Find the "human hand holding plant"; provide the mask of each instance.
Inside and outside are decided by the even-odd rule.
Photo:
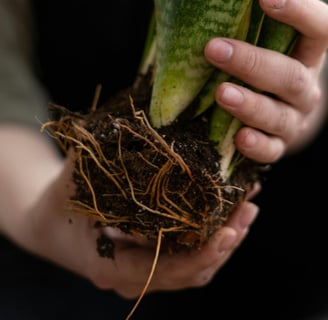
[[[126,298],[135,298],[141,293],[153,262],[156,243],[145,239],[134,238],[108,228],[94,228],[94,221],[85,216],[67,211],[66,203],[74,187],[71,179],[72,161],[70,157],[64,162],[43,135],[24,128],[7,126],[0,129],[0,142],[7,152],[7,157],[1,157],[1,174],[7,193],[1,193],[1,213],[0,218],[1,232],[18,245],[27,251],[75,273],[87,279],[100,289],[111,289]],[[194,250],[173,255],[166,253],[159,259],[156,272],[150,286],[149,291],[166,290],[177,290],[189,287],[201,286],[209,281],[235,250],[247,233],[250,225],[256,216],[257,207],[250,203],[244,203],[237,209],[227,223],[202,250]],[[115,243],[115,259],[105,259],[99,256],[96,246],[96,241],[100,233],[109,234]],[[24,175],[24,183],[19,183],[19,187],[13,182],[18,180]],[[24,166],[20,166],[22,157],[24,157]]]
[[[216,93],[217,103],[225,110],[242,121],[246,125],[238,131],[234,140],[238,150],[247,157],[263,163],[272,163],[280,159],[283,155],[292,153],[303,148],[315,136],[326,117],[325,98],[325,83],[322,78],[323,67],[326,59],[327,35],[325,26],[327,22],[327,5],[322,1],[286,1],[285,6],[277,6],[278,1],[264,0],[259,3],[268,16],[291,25],[300,32],[299,39],[289,57],[273,51],[253,46],[241,41],[230,39],[214,39],[207,44],[205,54],[209,61],[218,68],[244,81],[259,90],[269,93],[270,95],[259,94],[242,86],[226,82],[219,86]]]
[[[140,293],[150,269],[154,255],[154,242],[133,240],[128,237],[110,233],[116,245],[115,261],[101,258],[96,251],[95,243],[100,231],[89,218],[67,212],[64,203],[67,198],[67,176],[62,161],[47,143],[38,143],[40,137],[37,133],[31,136],[22,129],[1,127],[0,136],[1,147],[7,152],[1,153],[0,168],[4,192],[0,193],[2,207],[0,217],[1,232],[9,238],[27,250],[81,275],[102,288],[111,288],[126,297],[136,297]],[[243,92],[245,100],[241,108],[227,109],[231,102],[223,100],[222,93],[228,84],[222,84],[217,93],[217,102],[247,125],[236,133],[235,142],[238,150],[246,156],[260,162],[268,162],[275,161],[287,151],[292,151],[296,145],[303,146],[305,142],[311,139],[320,126],[324,112],[320,98],[321,88],[320,72],[322,71],[327,39],[326,27],[328,14],[327,6],[322,1],[313,0],[305,2],[301,1],[286,1],[285,8],[267,9],[266,3],[276,4],[276,1],[261,1],[264,9],[271,17],[281,18],[284,22],[292,24],[302,34],[290,57],[268,51],[234,40],[228,40],[234,47],[232,59],[219,64],[212,59],[219,54],[211,45],[207,46],[205,53],[209,60],[224,70],[256,87],[269,92],[280,98],[274,99],[242,87],[237,87]],[[204,248],[192,250],[190,254],[181,252],[173,256],[166,253],[160,257],[149,290],[175,290],[191,286],[199,286],[207,283],[234,251],[247,232],[248,227],[257,210],[250,204],[242,202],[240,206],[231,216],[220,230],[214,234]],[[289,93],[291,81],[285,79],[300,79],[298,93]],[[245,67],[250,66],[249,61],[254,61],[252,71],[246,79]],[[256,134],[257,143],[248,145],[250,133]],[[221,242],[224,234],[233,241],[224,246]],[[272,71],[269,79],[261,70]],[[240,221],[246,219],[248,223],[243,222],[244,228],[238,226]],[[303,131],[302,135],[298,134],[301,127]],[[24,158],[24,167],[20,160]],[[280,125],[288,122],[288,126]]]
[[[74,150],[76,157],[74,180],[77,185],[76,193],[70,200],[70,210],[82,212],[104,225],[115,227],[128,234],[164,241],[169,250],[176,251],[183,247],[191,248],[203,246],[215,231],[223,225],[234,206],[242,201],[249,190],[258,180],[259,164],[275,162],[285,152],[285,145],[297,140],[311,107],[304,110],[301,103],[320,103],[320,87],[311,83],[311,72],[299,61],[287,56],[296,53],[304,38],[298,36],[302,29],[297,19],[288,24],[288,10],[305,13],[306,7],[287,8],[283,22],[262,3],[254,1],[222,1],[210,2],[198,1],[190,2],[157,0],[150,28],[140,69],[140,76],[133,87],[122,92],[99,109],[93,108],[86,114],[73,113],[60,106],[53,106],[62,115],[58,121],[47,124],[65,151]],[[221,80],[225,79],[231,82],[228,93],[239,87],[246,97],[244,110],[225,112],[229,105],[221,91],[229,85]],[[261,138],[257,156],[242,145],[242,141],[255,144],[256,137]],[[232,95],[232,103],[241,103],[242,96],[236,89]],[[209,38],[219,34],[226,41],[213,40],[206,44]],[[204,59],[204,45],[205,55],[213,65],[219,68],[219,72]],[[260,151],[266,141],[269,152]],[[219,85],[216,102],[214,94],[215,85]],[[303,90],[308,87],[311,91],[303,97]],[[268,80],[267,73],[272,73],[272,79]],[[277,3],[273,2],[274,9],[278,11]],[[319,2],[320,6],[325,7],[325,3]],[[236,151],[236,145],[243,152]]]

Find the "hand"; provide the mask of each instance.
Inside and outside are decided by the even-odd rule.
[[[278,160],[284,153],[298,150],[313,138],[324,118],[323,93],[321,74],[324,64],[328,42],[328,6],[323,2],[318,0],[300,1],[286,0],[284,5],[278,4],[284,1],[270,0],[260,0],[261,7],[268,15],[275,19],[294,26],[301,34],[300,38],[290,57],[282,54],[253,46],[244,42],[231,39],[212,39],[205,48],[205,54],[208,60],[218,68],[234,76],[255,88],[273,94],[276,98],[261,94],[231,83],[224,83],[217,88],[216,100],[225,110],[241,120],[246,125],[239,130],[235,137],[235,143],[240,152],[250,158],[263,163],[271,163]]]
[[[69,179],[70,167],[68,162],[60,175],[46,190],[22,222],[24,231],[20,234],[18,242],[27,250],[84,277],[101,289],[112,289],[125,298],[135,298],[140,295],[148,277],[154,260],[156,244],[147,240],[134,238],[107,227],[103,230],[115,242],[115,255],[114,259],[100,257],[96,248],[96,241],[100,234],[101,230],[94,227],[94,222],[88,217],[65,211],[65,202],[72,189],[67,187],[71,184]],[[160,255],[148,292],[160,290],[175,290],[202,286],[209,282],[218,270],[222,267],[245,237],[257,213],[257,207],[249,202],[243,202],[233,213],[225,226],[218,231],[203,248],[174,254],[164,253]]]

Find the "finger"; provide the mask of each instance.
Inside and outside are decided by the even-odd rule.
[[[255,182],[254,185],[253,185],[251,190],[249,190],[246,196],[246,200],[250,200],[254,198],[261,190],[262,187],[260,183],[259,182]]]
[[[207,245],[199,251],[194,251],[190,256],[183,258],[184,268],[180,268],[182,272],[177,279],[173,278],[173,282],[182,285],[180,282],[182,278],[186,287],[198,287],[207,284],[220,267],[224,265],[234,251],[239,245],[246,235],[250,226],[254,221],[258,213],[258,207],[254,204],[250,202],[243,202],[233,211],[225,226],[220,229],[212,236]],[[187,279],[185,278],[187,274]]]
[[[162,252],[157,262],[155,258],[156,252],[156,248],[118,245],[116,249],[114,260],[102,258],[98,256],[92,256],[94,267],[90,271],[88,277],[96,287],[103,289],[109,289],[114,288],[121,295],[127,298],[135,298],[142,292],[153,267],[155,267],[155,271],[151,279],[148,292],[156,290],[174,290],[200,286],[204,285],[206,280],[200,277],[200,273],[214,263],[220,256],[222,250],[227,251],[229,247],[234,247],[233,242],[238,240],[236,236],[236,231],[231,228],[223,228],[221,232],[215,235],[202,250],[194,249],[190,251],[184,250],[177,253]],[[116,277],[111,276],[114,273]]]
[[[155,267],[155,272],[151,279],[150,285],[147,291],[162,290],[174,290],[202,286],[208,279],[201,276],[202,271],[217,261],[220,257],[222,251],[229,251],[229,248],[235,247],[234,241],[238,241],[237,232],[230,227],[224,227],[221,231],[213,236],[203,249],[184,250],[177,253],[173,253],[164,252],[160,255],[158,260],[155,260],[156,248],[118,245],[116,249],[115,259],[111,260],[93,256],[94,267],[88,277],[98,288],[107,289],[114,288],[121,295],[127,298],[135,298],[141,293],[145,285],[153,267]],[[114,278],[110,275],[114,273],[118,276]],[[109,234],[115,235],[116,231]]]
[[[184,251],[172,254],[166,253],[161,254],[157,263],[155,272],[148,288],[148,292],[156,290],[172,290],[203,286],[211,280],[217,269],[225,263],[240,242],[250,224],[254,221],[257,211],[257,207],[251,203],[245,202],[236,209],[232,214],[225,227],[223,227],[216,233],[212,237],[206,245],[200,250]],[[129,248],[118,253],[114,262],[98,261],[97,266],[103,265],[96,273],[96,277],[91,280],[100,288],[115,288],[118,293],[126,298],[135,298],[142,292],[150,274],[150,271],[155,262],[155,249],[140,247],[138,248]],[[106,280],[108,272],[113,272],[113,264],[115,262],[117,277]],[[122,286],[122,281],[127,284]]]
[[[225,227],[233,229],[237,232],[237,240],[234,244],[235,247],[229,247],[230,251],[238,246],[243,238],[244,238],[250,227],[254,222],[259,212],[259,208],[252,202],[245,201],[240,203],[228,220]],[[221,251],[225,251],[224,247]]]
[[[228,252],[237,247],[244,232],[254,220],[258,209],[254,204],[248,202],[244,202],[232,213],[227,225],[223,227],[212,236],[207,244],[201,250],[195,249],[190,251],[184,250],[177,253],[162,253],[157,262],[155,273],[150,284],[149,290],[167,290],[180,289],[189,287],[202,286],[208,281],[208,277],[202,277],[202,271],[219,261],[224,263],[225,259],[222,260],[222,256],[226,256],[225,252]],[[133,296],[142,289],[153,265],[155,261],[155,248],[135,247],[137,248],[128,248],[117,253],[115,260],[115,264],[120,276],[118,279],[124,279],[129,285],[129,289],[123,294]],[[106,288],[109,284],[104,280],[108,272],[112,267],[113,261],[110,262],[102,261],[102,267],[98,269],[97,274],[100,280],[92,279],[97,286]],[[116,286],[112,282],[111,286]]]
[[[258,215],[259,209],[254,203],[246,201],[240,203],[233,213],[232,213],[225,226],[231,228],[235,230],[239,233],[243,233],[244,231],[249,229],[249,228],[253,223]]]
[[[286,146],[283,141],[275,136],[271,136],[264,134],[261,132],[249,127],[242,127],[237,133],[235,137],[235,144],[237,149],[241,153],[246,157],[260,163],[264,164],[268,164],[276,162],[284,154],[286,150]]]
[[[175,289],[183,289],[193,287],[200,287],[206,285],[210,280],[212,275],[209,272],[203,272],[219,262],[223,264],[225,260],[226,253],[236,247],[236,243],[239,238],[236,231],[229,227],[224,227],[220,232],[214,234],[208,243],[200,250],[195,249],[188,253],[181,254],[171,257],[168,256],[166,261],[162,260],[163,264],[158,266],[158,275],[160,276],[156,282],[160,284],[160,288]],[[162,274],[167,274],[167,279],[163,278]],[[165,271],[161,271],[160,267],[163,267]]]
[[[293,26],[296,29],[302,34],[298,47],[294,54],[303,63],[307,66],[311,66],[316,63],[317,59],[321,57],[328,45],[328,36],[327,32],[328,28],[328,6],[323,1],[313,0],[305,0],[301,1],[297,0],[288,0],[284,1],[272,0],[260,0],[260,4],[263,10],[270,16],[275,19]]]
[[[206,268],[200,270],[194,275],[192,279],[193,279],[192,285],[189,287],[202,287],[210,283],[216,274],[227,262],[234,252],[235,246],[233,246],[233,249],[219,252],[218,257],[214,262]]]
[[[256,205],[250,202],[244,202],[239,205],[239,207],[234,213],[228,223],[227,226],[237,232],[237,239],[228,250],[224,250],[220,252],[221,256],[216,262],[203,271],[200,275],[200,277],[205,279],[207,278],[209,282],[218,271],[229,259],[234,252],[240,245],[247,235],[250,227],[254,221],[258,213],[258,209]]]
[[[274,162],[284,154],[287,145],[306,130],[307,123],[304,119],[304,115],[283,102],[274,99],[268,96],[259,94],[242,87],[232,84],[225,83],[218,87],[216,98],[218,104],[229,113],[240,120],[244,124],[243,128],[239,130],[235,136],[235,143],[238,150],[247,157],[255,160],[261,163],[270,163]],[[309,105],[309,110],[315,106],[315,102]]]
[[[217,261],[217,262],[206,269],[202,271],[202,272],[199,277],[205,279],[203,280],[207,279],[208,284],[219,271],[228,261],[238,246],[238,244],[236,247],[228,251],[225,251],[221,252],[221,259]],[[240,238],[240,243],[245,238],[248,232],[245,232]]]
[[[243,87],[227,83],[220,85],[216,93],[216,100],[221,107],[234,116],[243,122],[243,124],[265,131],[266,133],[280,137],[287,142],[295,138],[303,128],[302,127],[303,115],[299,112],[285,103],[277,100],[265,95],[256,93]],[[312,110],[313,106],[312,105],[307,108],[308,112]],[[294,128],[298,128],[297,132]]]
[[[156,247],[156,241],[153,241],[147,238],[146,236],[139,234],[136,236],[129,234],[125,233],[119,229],[117,228],[109,227],[105,227],[101,229],[102,233],[112,240],[115,244],[116,247],[119,247],[116,249],[123,248],[141,246],[145,247],[154,248]]]
[[[205,54],[210,63],[214,65],[218,68],[253,87],[257,88],[261,91],[268,92],[277,96],[282,100],[298,107],[302,112],[307,112],[309,103],[317,99],[320,94],[320,90],[313,83],[312,75],[304,65],[292,58],[280,53],[262,48],[256,47],[244,42],[232,39],[227,39],[217,38],[209,41],[206,46],[205,50]]]

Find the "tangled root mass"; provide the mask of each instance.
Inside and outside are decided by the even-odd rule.
[[[190,248],[201,247],[219,227],[223,225],[234,207],[244,198],[247,187],[254,182],[254,175],[249,173],[247,165],[237,170],[229,183],[223,183],[219,173],[219,156],[208,138],[208,122],[205,116],[183,122],[179,120],[169,126],[156,130],[151,125],[146,115],[149,102],[149,94],[141,94],[130,89],[119,93],[103,106],[86,114],[72,112],[61,106],[51,104],[51,108],[57,115],[57,119],[43,125],[51,131],[64,151],[73,150],[75,158],[75,169],[73,175],[76,191],[69,201],[69,209],[89,216],[103,226],[109,226],[117,228],[128,234],[146,237],[150,239],[157,239],[160,229],[163,236],[163,246],[174,251],[184,247]]]

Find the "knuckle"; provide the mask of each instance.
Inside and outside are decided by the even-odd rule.
[[[286,89],[289,93],[289,95],[302,95],[306,90],[309,81],[308,76],[307,70],[304,66],[299,63],[295,68],[290,69],[290,70],[289,74],[288,72],[285,77],[283,77],[284,81],[284,85]]]
[[[246,97],[245,107],[241,108],[236,108],[232,113],[246,124],[250,126],[256,126],[256,122],[258,122],[260,118],[261,119],[265,120],[266,119],[265,114],[266,111],[264,107],[262,96],[256,94],[252,91],[245,91],[245,95],[247,98]]]
[[[289,127],[291,127],[293,126],[290,126],[291,122],[291,116],[288,108],[282,108],[279,114],[279,117],[275,124],[274,128],[273,130],[276,135],[281,136],[285,135]]]
[[[304,119],[300,126],[298,134],[301,135],[308,131],[308,129],[310,126],[310,122],[308,118],[306,119]]]
[[[194,277],[193,282],[193,286],[198,288],[203,287],[210,283],[212,281],[214,274],[212,273],[207,270],[200,273],[196,276]]]
[[[281,156],[283,152],[283,148],[284,148],[280,138],[263,134],[264,135],[259,135],[259,142],[255,147],[250,150],[246,150],[245,155],[254,160],[260,163],[273,163],[277,161]]]
[[[281,157],[283,153],[283,149],[282,146],[281,148],[282,144],[279,144],[272,148],[270,160],[266,162],[272,163],[277,162]]]
[[[263,113],[264,113],[265,109],[263,106],[263,101],[261,96],[254,94],[253,95],[253,100],[251,106],[248,111],[249,111],[249,116],[253,118],[255,117],[256,119],[260,118],[264,118],[262,119],[265,120],[265,117]]]
[[[319,86],[315,86],[312,91],[312,93],[310,97],[310,103],[306,106],[308,107],[306,111],[305,109],[305,112],[310,112],[314,106],[316,106],[320,105],[323,101],[324,97],[323,88],[322,88]]]
[[[246,53],[243,54],[242,59],[240,65],[240,71],[246,75],[251,74],[259,72],[258,71],[261,67],[261,58],[257,52],[258,51],[252,50],[247,50]]]
[[[281,138],[275,137],[276,138],[272,138],[270,150],[270,152],[268,152],[269,157],[270,157],[268,162],[274,163],[275,162],[279,160],[283,154],[285,150],[285,144]]]

